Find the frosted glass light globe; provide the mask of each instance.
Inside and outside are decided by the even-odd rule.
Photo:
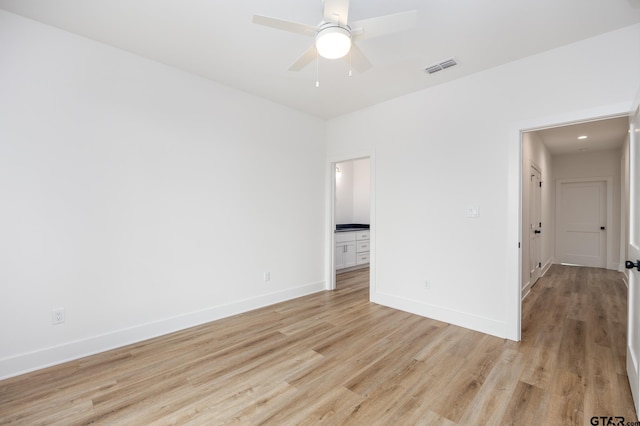
[[[319,55],[328,59],[337,59],[345,56],[349,51],[351,47],[351,34],[347,29],[337,26],[333,26],[321,30],[317,35],[315,44]]]

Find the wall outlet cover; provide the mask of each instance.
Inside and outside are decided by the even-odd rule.
[[[64,308],[60,308],[52,310],[52,324],[60,324],[65,322],[66,317]]]

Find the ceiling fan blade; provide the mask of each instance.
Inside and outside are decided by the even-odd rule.
[[[414,28],[417,24],[417,10],[404,12],[367,19],[352,22],[350,26],[353,29],[352,34],[355,40],[361,40],[385,35],[408,30]]]
[[[310,63],[317,58],[317,51],[314,43],[313,45],[300,56],[293,65],[290,66],[289,71],[299,71]]]
[[[342,25],[347,25],[348,20],[349,4],[349,0],[324,0],[324,11],[323,13],[324,21],[336,22]]]
[[[259,15],[253,15],[253,23],[278,29],[290,32],[295,33],[311,36],[315,36],[317,32],[317,27],[297,22],[283,20],[275,18]]]
[[[350,62],[351,67],[361,73],[366,71],[372,67],[371,63],[369,61],[362,52],[353,42],[350,51],[344,58],[347,62]]]

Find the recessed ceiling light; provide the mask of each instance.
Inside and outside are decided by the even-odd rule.
[[[587,139],[588,136],[584,135],[580,136],[576,139],[582,140]]]

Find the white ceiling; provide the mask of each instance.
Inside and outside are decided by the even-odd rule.
[[[629,118],[625,116],[564,126],[545,129],[536,132],[544,144],[552,155],[561,155],[574,153],[578,152],[611,150],[620,148],[623,144],[627,137],[629,129]],[[587,136],[587,139],[578,139],[579,136]]]
[[[320,60],[319,67],[320,88],[315,87],[316,69],[315,62],[298,73],[288,71],[289,67],[312,42],[311,38],[252,24],[253,13],[315,25],[322,19],[322,0],[0,0],[0,8],[58,27],[274,101],[325,119],[363,108],[382,101],[570,43],[640,22],[640,0],[351,0],[349,20],[358,20],[416,9],[418,14],[418,26],[406,32],[362,41],[359,46],[374,66],[371,70],[348,77],[348,65],[343,61]],[[455,67],[430,76],[423,71],[424,67],[455,56],[460,64]]]

